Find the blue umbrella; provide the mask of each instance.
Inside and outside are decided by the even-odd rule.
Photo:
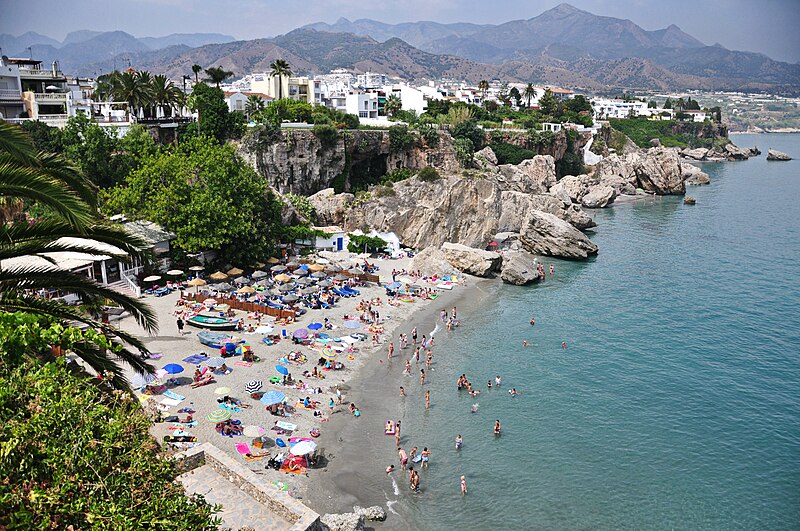
[[[286,396],[282,393],[278,391],[269,391],[262,396],[260,400],[263,404],[270,405],[277,404],[285,400]]]
[[[347,320],[344,322],[344,326],[349,329],[360,329],[362,326],[360,322],[353,320]]]
[[[181,365],[172,363],[174,364],[168,364],[163,367],[163,370],[167,372],[169,374],[176,374],[180,373],[184,371],[184,369]]]
[[[324,326],[320,323],[316,322],[312,322],[306,327],[310,330],[318,330],[322,328]]]
[[[275,368],[277,372],[283,375],[288,375],[289,373],[288,369],[284,366],[280,365],[276,365]]]

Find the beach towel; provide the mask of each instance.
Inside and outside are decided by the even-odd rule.
[[[306,471],[304,467],[300,467],[296,470],[292,470],[289,468],[289,464],[288,460],[286,461],[284,461],[284,462],[279,470],[281,472],[302,475],[300,474],[305,474]]]
[[[148,355],[148,359],[150,359],[157,360],[162,358],[164,354],[160,353],[151,353]]]
[[[269,453],[268,452],[264,452],[262,453],[246,455],[243,455],[244,459],[248,462],[256,461],[269,457]]]
[[[170,398],[164,398],[159,404],[163,406],[168,408],[180,404],[181,400],[174,399]]]
[[[170,390],[167,390],[162,393],[164,397],[165,396],[172,399],[176,400],[181,401],[185,400],[185,397],[174,392]]]
[[[309,407],[304,406],[303,402],[299,401],[297,402],[296,402],[294,406],[297,408],[300,408],[308,410],[315,410],[316,408],[311,405],[309,405]]]
[[[235,446],[236,449],[239,454],[243,455],[251,453],[251,451],[248,444],[246,443],[236,443]]]
[[[192,364],[197,365],[208,359],[208,356],[201,354],[195,354],[183,359],[184,362]]]
[[[286,446],[286,443],[280,438],[276,438],[275,441],[277,446],[283,448],[287,447]]]
[[[294,431],[297,429],[297,425],[295,424],[283,421],[278,421],[276,424],[277,427],[284,430],[289,431]]]
[[[312,438],[306,437],[291,437],[289,438],[290,446],[292,446],[297,443],[303,441],[312,441]]]
[[[248,368],[252,366],[252,362],[238,361],[234,363],[236,366],[240,366]]]

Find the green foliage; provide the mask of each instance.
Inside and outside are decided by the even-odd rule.
[[[475,151],[472,141],[468,138],[457,138],[453,140],[453,145],[457,160],[458,160],[462,167],[467,168],[471,167],[472,163],[472,159]]]
[[[44,122],[37,120],[24,121],[21,125],[22,129],[26,131],[31,138],[38,150],[53,153],[63,153],[63,145],[62,130],[58,128],[49,126]]]
[[[565,154],[560,160],[556,162],[556,170],[558,178],[568,175],[579,175],[584,173],[583,159],[582,154],[579,154],[575,144],[579,136],[578,132],[569,128],[565,132],[567,147]]]
[[[264,123],[248,129],[242,140],[243,145],[250,151],[260,153],[264,152],[268,147],[282,140],[283,136],[280,127],[272,123]]]
[[[104,210],[109,213],[123,212],[134,218],[141,217],[158,223],[176,233],[175,245],[188,252],[196,252],[206,249],[219,249],[231,262],[244,263],[268,256],[280,233],[280,204],[269,190],[265,181],[245,162],[240,159],[232,145],[218,145],[204,138],[196,138],[181,144],[176,150],[153,157],[127,177],[125,184],[108,191],[105,195]]]
[[[191,109],[198,111],[198,123],[189,124],[184,131],[178,133],[182,140],[198,136],[198,128],[201,135],[215,139],[219,144],[223,144],[226,140],[241,138],[245,131],[244,114],[237,112],[230,112],[224,98],[224,94],[221,89],[203,84],[198,84],[194,87],[188,103]]]
[[[375,186],[372,190],[372,195],[377,198],[395,196],[396,192],[393,189],[391,182],[386,185],[379,185]]]
[[[390,127],[388,131],[390,143],[390,150],[395,153],[400,152],[407,151],[413,148],[416,144],[416,138],[406,125],[395,125]]]
[[[530,130],[528,133],[529,141],[532,145],[538,148],[547,148],[551,147],[554,143],[556,138],[556,134],[552,131],[542,131]]]
[[[532,158],[538,154],[536,152],[516,145],[503,142],[493,143],[491,147],[497,158],[499,164],[518,164],[523,161]]]
[[[277,125],[285,121],[289,122],[306,123],[312,122],[315,109],[308,103],[303,101],[288,99],[279,99],[266,106],[264,110],[254,116],[254,120],[259,123],[270,123]],[[325,112],[318,108],[316,112]]]
[[[324,149],[325,148],[330,148],[335,146],[338,140],[338,133],[336,128],[328,124],[318,124],[313,126],[313,133],[320,141]]]
[[[387,173],[382,179],[380,184],[384,185],[388,185],[392,183],[399,182],[407,179],[411,177],[415,174],[414,170],[406,168],[398,168]]]
[[[387,116],[391,117],[395,117],[398,111],[402,110],[402,102],[399,96],[392,94],[386,100],[384,106],[384,110]]]
[[[300,214],[312,223],[316,221],[316,212],[315,208],[308,198],[309,197],[289,193],[288,194],[284,194],[284,196]]]
[[[176,471],[174,462],[163,458],[156,443],[149,433],[150,421],[143,413],[137,400],[125,393],[103,391],[88,376],[68,368],[63,357],[41,363],[40,358],[53,343],[68,347],[86,341],[108,342],[100,333],[62,326],[44,318],[22,313],[0,313],[0,439],[0,473],[4,479],[0,484],[0,526],[4,529],[151,529],[168,527],[172,529],[216,529],[217,521],[211,517],[212,510],[201,497],[187,498],[181,486],[174,481]]]
[[[440,179],[441,177],[438,171],[434,168],[430,166],[426,166],[418,172],[418,177],[420,181],[427,182],[432,182]]]
[[[422,125],[418,128],[421,137],[429,148],[435,148],[439,146],[440,140],[438,130],[431,126]]]
[[[559,113],[559,103],[550,89],[546,89],[539,101],[539,108],[541,113],[546,116],[553,117],[557,116]]]
[[[350,233],[348,236],[350,240],[348,244],[348,251],[355,253],[370,252],[370,253],[383,252],[387,246],[387,242],[379,237],[372,237],[365,235],[357,235]]]
[[[452,129],[451,133],[454,139],[469,139],[472,145],[474,150],[483,148],[485,137],[483,129],[479,128],[475,120],[467,120],[459,124]]]
[[[639,147],[649,147],[649,141],[654,138],[658,138],[663,146],[668,147],[712,147],[714,139],[720,136],[708,129],[714,127],[713,123],[706,128],[705,124],[686,123],[682,124],[671,120],[648,120],[644,118],[634,119],[609,119],[611,127],[625,134]]]

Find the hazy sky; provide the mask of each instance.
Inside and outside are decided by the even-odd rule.
[[[323,21],[331,23],[342,16],[350,19],[369,18],[390,23],[423,20],[450,22],[502,23],[509,20],[530,18],[562,2],[557,0],[224,0],[0,0],[0,33],[20,34],[32,30],[61,40],[68,32],[80,29],[122,30],[139,37],[188,32],[215,32],[229,34],[240,39],[274,36],[311,22]],[[706,44],[720,43],[730,49],[762,52],[775,59],[800,63],[800,0],[571,0],[572,5],[596,14],[630,19],[648,30],[659,29],[674,23]]]

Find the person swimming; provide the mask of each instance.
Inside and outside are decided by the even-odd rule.
[[[473,413],[477,413],[478,409],[479,409],[479,405],[476,403],[471,406],[471,412]]]
[[[463,443],[463,439],[461,435],[459,433],[455,439],[455,445],[456,449],[460,449],[462,447]]]
[[[490,389],[492,388],[492,383],[490,379],[487,383],[487,388]]]

